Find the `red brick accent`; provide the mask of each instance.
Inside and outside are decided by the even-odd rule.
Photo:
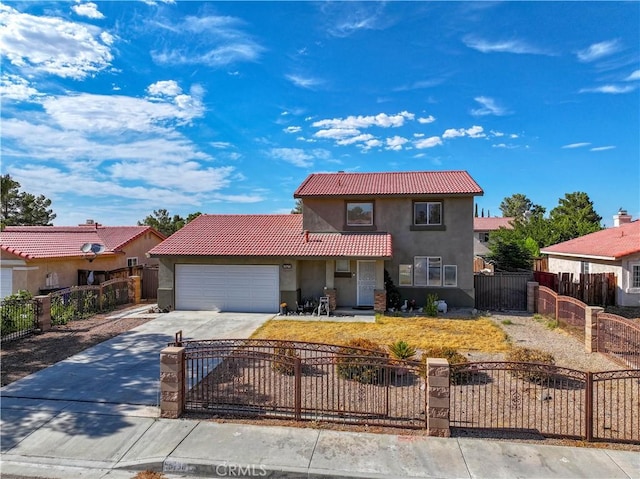
[[[324,296],[327,296],[329,299],[329,307],[330,311],[334,311],[335,310],[337,306],[336,297],[336,289],[332,288],[326,288],[325,286],[324,291]]]
[[[377,312],[384,312],[386,309],[386,290],[374,290],[374,310]]]

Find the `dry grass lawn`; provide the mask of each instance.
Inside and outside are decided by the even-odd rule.
[[[470,319],[443,319],[419,317],[390,317],[385,316],[377,318],[376,323],[334,322],[284,320],[270,320],[253,333],[252,338],[263,339],[273,339],[325,343],[342,345],[355,338],[365,338],[382,345],[388,345],[398,340],[402,340],[419,349],[425,349],[433,347],[449,347],[462,351],[503,352],[511,348],[505,332],[488,318]]]

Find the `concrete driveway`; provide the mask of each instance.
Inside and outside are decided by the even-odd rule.
[[[66,401],[90,403],[137,406],[157,406],[159,402],[159,351],[173,340],[177,331],[182,330],[183,339],[246,338],[258,327],[275,315],[254,313],[229,313],[198,311],[174,311],[166,314],[159,314],[157,318],[129,331],[38,372],[6,386],[0,389],[3,405],[12,398],[20,399]]]

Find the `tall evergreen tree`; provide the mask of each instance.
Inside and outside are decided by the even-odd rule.
[[[56,216],[50,208],[51,200],[42,195],[37,196],[33,194],[20,191],[20,183],[12,179],[10,174],[0,176],[1,203],[0,216],[1,227],[10,226],[46,226],[51,225]]]

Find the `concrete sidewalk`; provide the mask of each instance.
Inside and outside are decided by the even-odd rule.
[[[192,420],[167,420],[158,418],[159,352],[180,328],[185,338],[244,338],[271,316],[198,312],[174,312],[162,315],[137,328],[1,389],[1,477],[117,479],[133,478],[137,471],[150,469],[165,472],[168,478],[199,477],[254,477],[479,478],[640,478],[640,453],[463,438],[448,439],[406,435],[374,434],[300,428],[234,424]]]
[[[99,406],[57,401],[3,403],[3,412],[8,413],[14,426],[22,430],[21,438],[2,454],[2,476],[62,478],[131,478],[140,470],[164,471],[170,477],[197,477],[379,478],[640,478],[640,454],[636,452],[555,446],[464,438],[443,438],[331,431],[314,429],[220,423],[192,420],[163,420],[104,405]]]

